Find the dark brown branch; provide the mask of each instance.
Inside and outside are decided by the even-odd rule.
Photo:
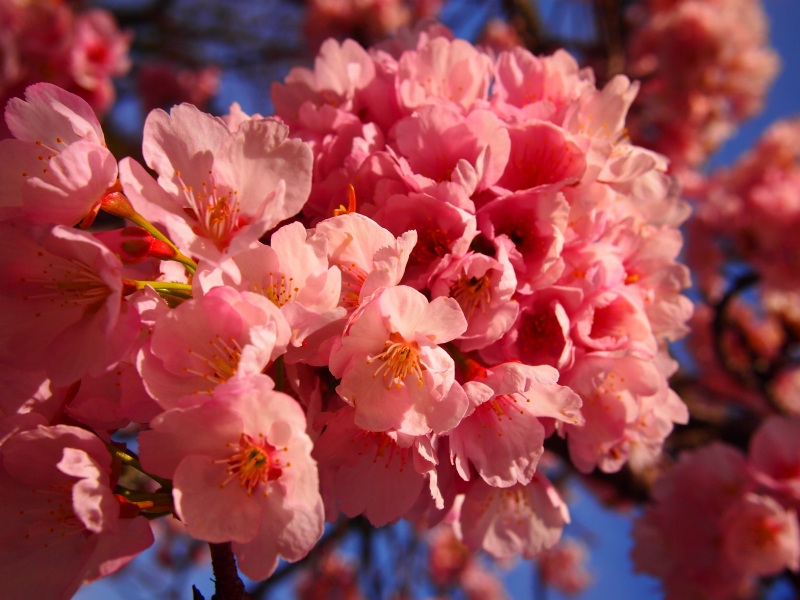
[[[246,600],[244,584],[239,576],[234,555],[231,546],[231,542],[217,544],[209,543],[212,565],[215,581],[215,593],[211,600]]]

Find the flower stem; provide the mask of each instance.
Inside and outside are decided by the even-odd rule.
[[[133,455],[110,444],[106,444],[112,455],[118,458],[123,464],[133,468],[142,473],[159,484],[165,492],[171,492],[172,488],[172,483],[170,480],[161,478],[151,474],[144,470],[138,459]]]
[[[136,225],[143,228],[155,238],[167,244],[175,251],[175,255],[172,259],[184,265],[191,273],[195,273],[198,265],[190,258],[184,255],[172,242],[144,217],[135,211],[129,200],[120,191],[115,191],[107,194],[102,200],[100,204],[101,208],[107,213],[127,219]]]

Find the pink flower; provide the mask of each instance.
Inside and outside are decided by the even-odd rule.
[[[679,462],[664,476],[657,481],[653,488],[654,502],[634,524],[633,534],[635,545],[632,556],[636,570],[654,575],[662,579],[667,600],[680,600],[693,597],[704,597],[722,600],[733,597],[738,589],[745,588],[748,582],[746,571],[730,560],[722,545],[726,531],[722,525],[722,518],[727,510],[745,496],[752,486],[748,476],[744,457],[735,449],[720,443],[714,443],[695,451],[682,454]]]
[[[271,247],[257,243],[232,259],[236,266],[232,271],[238,272],[241,278],[238,282],[228,275],[225,268],[197,273],[201,288],[206,291],[222,285],[264,296],[279,308],[291,331],[291,343],[294,347],[302,345],[308,336],[329,323],[344,317],[346,311],[338,306],[341,289],[341,271],[334,266],[328,267],[328,245],[325,235],[307,232],[301,223],[296,222],[285,226],[271,235]]]
[[[570,459],[581,472],[590,472],[596,465],[605,472],[618,471],[626,461],[629,448],[625,443],[627,428],[634,425],[641,414],[643,399],[658,393],[664,377],[650,361],[632,356],[607,356],[599,353],[584,355],[561,380],[580,395],[583,401],[581,412],[586,421],[583,426],[566,425],[565,430],[569,443]]]
[[[379,224],[398,236],[409,230],[416,230],[417,241],[409,257],[403,282],[418,289],[424,288],[431,277],[442,267],[449,255],[462,258],[468,250],[470,243],[476,234],[476,219],[466,211],[426,193],[410,193],[406,195],[391,195],[385,203],[372,217]]]
[[[505,334],[513,324],[519,311],[519,305],[512,297],[516,287],[516,279],[506,251],[507,244],[498,244],[496,259],[480,254],[471,252],[460,259],[453,257],[451,261],[430,284],[432,297],[451,296],[459,303],[468,322],[468,329],[460,336],[458,344],[460,349],[466,352],[482,348],[494,342]]]
[[[338,266],[342,273],[342,287],[340,304],[349,310],[358,306],[363,300],[382,287],[390,287],[399,284],[417,240],[417,233],[413,230],[405,232],[398,238],[369,218],[357,213],[349,213],[320,222],[316,227],[316,231],[324,235],[328,241],[329,264]]]
[[[519,191],[546,185],[575,182],[581,179],[586,169],[586,154],[589,144],[585,138],[570,135],[560,127],[545,121],[531,120],[515,127],[509,127],[510,145],[510,155],[505,169],[497,182],[497,186],[506,190]]]
[[[290,329],[279,308],[264,296],[250,292],[241,292],[229,287],[215,287],[204,295],[187,301],[156,320],[150,340],[138,354],[137,366],[148,391],[164,408],[174,408],[182,397],[200,394],[212,394],[216,386],[231,379],[244,378],[261,373],[270,362],[285,352],[291,333]]]
[[[99,375],[111,368],[126,355],[139,332],[139,318],[137,312],[122,299],[122,266],[119,259],[88,233],[61,226],[24,230],[5,223],[0,230],[0,355],[4,361],[26,370],[44,370],[55,385],[68,385],[86,374]]]
[[[40,83],[27,87],[24,100],[12,97],[6,108],[6,122],[12,134],[18,139],[0,140],[0,187],[2,194],[0,201],[0,217],[7,219],[22,216],[36,224],[55,223],[71,226],[81,221],[102,198],[106,191],[117,180],[117,164],[113,156],[105,146],[104,136],[97,118],[89,105],[80,98],[48,83]]]
[[[569,314],[574,312],[582,299],[582,293],[578,289],[566,287],[554,286],[538,291],[534,294],[519,298],[519,315],[505,336],[495,344],[481,350],[481,356],[488,362],[500,362],[504,360],[516,360],[532,365],[549,365],[562,370],[570,369],[574,360],[574,346],[570,333],[571,324]]]
[[[537,559],[537,568],[538,574],[544,584],[553,588],[564,594],[577,595],[584,591],[592,582],[592,578],[585,568],[585,563],[587,559],[587,550],[585,544],[569,539],[564,539],[552,548],[542,553]]]
[[[139,423],[147,423],[161,412],[162,408],[149,396],[144,387],[141,378],[132,364],[120,363],[112,370],[98,377],[83,377],[77,392],[66,408],[66,413],[72,417],[96,430],[101,435],[106,431],[125,427],[132,421]]]
[[[482,480],[476,480],[467,493],[460,512],[459,527],[462,540],[473,552],[482,549],[496,558],[509,558],[519,555],[529,560],[543,550],[552,547],[560,538],[563,526],[570,521],[568,508],[552,485],[542,474],[536,474],[527,485],[517,484],[511,487],[501,488],[492,487]]]
[[[545,428],[538,418],[553,419],[577,425],[584,423],[579,411],[581,403],[580,398],[567,387],[557,385],[558,373],[553,367],[541,366],[536,367],[515,363],[505,363],[493,367],[463,385],[471,404],[468,413],[450,435],[451,458],[463,479],[470,480],[470,463],[490,486],[506,488],[516,484],[527,485],[535,475],[538,461],[544,450]]]
[[[564,266],[561,256],[569,213],[569,207],[562,194],[552,187],[534,191],[520,192],[499,198],[487,204],[480,209],[477,217],[480,230],[491,241],[504,234],[514,245],[508,248],[509,260],[514,267],[517,279],[517,292],[529,294],[536,290],[551,286],[562,273]]]
[[[372,432],[361,429],[354,422],[355,408],[345,407],[333,414],[326,422],[325,429],[315,445],[313,455],[317,460],[321,471],[326,471],[331,484],[325,492],[331,496],[326,505],[338,506],[345,515],[352,518],[362,513],[374,527],[380,527],[403,517],[414,505],[421,494],[431,494],[426,488],[426,478],[431,488],[435,489],[435,458],[429,439],[424,436],[415,437],[396,432]],[[335,521],[336,513],[328,515],[328,520]]]
[[[143,148],[146,163],[159,174],[158,184],[134,160],[126,159],[120,163],[120,176],[124,190],[136,210],[150,221],[163,223],[173,242],[185,252],[216,265],[244,250],[281,221],[298,213],[308,197],[311,180],[311,150],[299,140],[287,140],[288,128],[276,119],[253,119],[243,122],[233,134],[222,120],[201,112],[193,106],[184,104],[173,108],[170,115],[161,110],[152,111],[146,120]]]
[[[131,63],[128,53],[133,36],[132,32],[120,32],[112,14],[102,9],[92,9],[80,14],[75,23],[75,35],[71,52],[71,64],[73,77],[80,86],[88,90],[92,90],[101,85],[111,85],[108,78],[123,75],[130,69]]]
[[[452,298],[438,298],[429,303],[422,294],[405,285],[384,289],[378,293],[356,313],[341,342],[341,347],[332,353],[330,371],[341,380],[337,393],[356,409],[355,424],[368,431],[386,431],[392,429],[413,436],[449,431],[460,421],[467,408],[467,399],[460,385],[456,384],[453,359],[438,345],[450,341],[465,331],[467,325],[460,307]]]
[[[657,343],[650,327],[650,323],[644,310],[644,304],[636,292],[631,293],[626,287],[623,286],[603,291],[585,299],[582,306],[573,317],[573,339],[580,345],[590,350],[614,351],[619,350],[631,350],[642,356],[651,357],[657,353]]]
[[[745,571],[759,576],[776,574],[788,568],[796,572],[800,567],[800,531],[795,511],[785,509],[771,497],[754,494],[748,494],[726,512],[721,526],[724,533],[723,547],[730,559]]]
[[[397,93],[400,104],[407,114],[424,105],[439,104],[466,114],[474,107],[477,101],[487,99],[492,70],[490,58],[477,50],[465,40],[450,40],[444,37],[436,37],[432,39],[421,39],[417,49],[404,52],[398,63],[397,80]]]
[[[503,173],[509,156],[509,135],[502,123],[492,112],[484,110],[473,110],[465,117],[457,111],[446,106],[421,106],[410,116],[398,121],[393,130],[395,143],[400,155],[406,158],[413,172],[438,182],[450,181],[463,187],[467,196],[483,191],[496,183]]]
[[[757,480],[771,492],[791,502],[796,508],[800,508],[800,436],[800,418],[772,416],[766,419],[756,431],[750,441],[749,460]]]
[[[294,67],[285,78],[285,83],[276,82],[272,84],[271,92],[276,114],[292,122],[297,122],[299,109],[307,102],[311,102],[317,106],[328,104],[356,114],[363,106],[361,95],[375,77],[375,68],[372,57],[356,42],[348,39],[341,43],[329,38],[322,45],[315,60],[315,67],[313,71],[303,67]]]
[[[563,113],[563,108],[571,104],[587,91],[594,89],[594,76],[591,69],[580,69],[576,60],[566,51],[558,50],[552,56],[538,57],[523,48],[519,47],[507,52],[502,52],[497,59],[496,70],[495,92],[492,102],[499,103],[506,103],[515,107],[524,108],[542,101],[551,103],[556,111]]]
[[[61,425],[40,427],[18,433],[6,441],[0,449],[3,465],[0,469],[0,560],[0,595],[11,600],[31,598],[31,586],[35,585],[37,594],[43,597],[66,600],[76,592],[80,585],[115,572],[154,542],[147,519],[143,517],[124,519],[119,516],[120,509],[110,487],[111,458],[103,443],[95,436],[82,429]]]
[[[215,543],[231,542],[242,573],[254,580],[266,579],[276,569],[279,555],[292,562],[304,557],[322,535],[324,522],[316,465],[310,454],[313,445],[305,432],[306,422],[302,409],[290,396],[274,391],[270,378],[260,375],[219,387],[212,398],[194,406],[171,409],[151,422],[151,430],[140,434],[141,461],[147,471],[174,480],[173,496],[177,513],[193,537]]]

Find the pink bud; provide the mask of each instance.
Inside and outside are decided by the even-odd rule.
[[[175,250],[164,242],[156,239],[148,232],[140,227],[133,226],[125,228],[101,232],[94,235],[98,239],[120,258],[123,263],[130,264],[138,263],[148,257],[153,257],[163,260],[169,260],[176,256]]]

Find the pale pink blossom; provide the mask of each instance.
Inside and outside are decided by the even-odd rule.
[[[298,213],[308,197],[311,180],[311,151],[300,141],[287,139],[288,128],[276,119],[253,119],[243,122],[233,134],[221,119],[201,112],[191,105],[184,104],[173,108],[169,114],[161,110],[153,110],[146,120],[143,147],[145,162],[159,174],[158,184],[136,161],[127,158],[120,163],[120,176],[124,190],[136,210],[149,220],[165,226],[173,242],[190,255],[216,265],[244,250],[281,221]]]
[[[279,308],[264,296],[250,292],[241,292],[226,286],[212,288],[202,296],[184,302],[173,310],[167,312],[154,323],[152,336],[138,354],[137,366],[148,392],[165,408],[175,407],[183,396],[212,394],[216,386],[231,379],[240,379],[261,373],[270,362],[285,352],[291,336],[291,330]]]
[[[277,567],[279,555],[290,562],[304,557],[322,535],[324,520],[316,464],[310,455],[313,444],[305,433],[306,421],[302,409],[290,396],[274,391],[270,378],[259,375],[245,380],[235,381],[219,387],[212,398],[193,406],[170,409],[151,422],[151,430],[140,433],[141,462],[149,472],[174,480],[173,496],[177,513],[193,537],[215,543],[231,542],[241,572],[255,581],[269,577]]]
[[[552,485],[542,474],[536,474],[527,485],[518,484],[505,488],[495,488],[480,480],[476,480],[468,490],[461,510],[458,529],[462,540],[473,552],[482,549],[496,558],[509,558],[519,555],[530,560],[543,550],[551,547],[558,542],[564,525],[570,521],[568,508]]]
[[[417,240],[417,233],[413,230],[405,232],[397,238],[388,231],[367,217],[356,213],[348,213],[317,223],[316,230],[328,239],[328,262],[338,267],[342,274],[342,284],[340,304],[349,310],[359,305],[362,301],[380,288],[393,286],[399,284]]]
[[[450,107],[465,114],[471,110],[479,100],[487,100],[492,70],[491,59],[464,40],[450,40],[444,37],[436,37],[431,39],[421,39],[417,49],[404,52],[398,61],[397,80],[397,94],[400,105],[408,114],[426,104],[437,104]]]
[[[337,389],[338,394],[355,408],[355,424],[364,429],[377,432],[391,430],[415,436],[449,431],[460,421],[467,409],[467,398],[460,385],[456,383],[453,359],[439,345],[458,337],[467,327],[466,321],[458,304],[452,298],[438,298],[429,303],[422,294],[405,285],[381,290],[356,313],[338,348],[331,355],[330,371],[342,380]]]
[[[581,413],[587,422],[581,427],[569,425],[565,427],[572,462],[581,472],[589,472],[596,466],[607,473],[619,470],[626,461],[629,450],[628,437],[628,428],[633,427],[642,413],[644,399],[658,393],[664,377],[649,360],[632,356],[616,356],[599,353],[585,355],[563,377],[562,381],[580,395],[583,402]]]
[[[276,82],[272,84],[271,92],[276,114],[292,122],[297,122],[298,112],[305,102],[311,102],[317,106],[329,104],[357,114],[363,106],[362,95],[363,91],[375,79],[375,68],[372,57],[356,42],[350,39],[340,43],[333,39],[328,39],[322,45],[315,60],[315,67],[313,71],[304,67],[294,67],[285,78],[284,83]]]
[[[235,269],[218,269],[208,272],[200,272],[197,276],[201,289],[206,292],[222,285],[264,296],[279,308],[291,331],[290,344],[295,347],[303,344],[308,336],[331,322],[344,317],[345,309],[338,307],[341,290],[341,271],[334,266],[328,267],[328,243],[325,235],[307,231],[300,222],[296,222],[285,226],[272,234],[270,246],[256,244],[231,259],[237,265]],[[235,281],[226,271],[239,272],[240,281]]]
[[[570,595],[578,595],[588,588],[592,582],[592,578],[585,566],[588,556],[587,548],[583,543],[570,539],[562,539],[556,546],[541,553],[537,559],[537,569],[538,575],[544,584],[562,593]]]
[[[126,355],[139,332],[139,318],[137,313],[122,297],[123,286],[120,261],[90,234],[61,226],[26,229],[5,223],[0,231],[0,302],[1,312],[0,355],[5,362],[25,370],[44,370],[55,385],[68,385],[86,374],[99,375],[111,368]]]
[[[738,566],[747,572],[759,576],[776,574],[787,568],[797,572],[800,567],[800,531],[795,511],[785,509],[771,497],[754,494],[747,494],[725,512],[721,526],[724,533],[723,547],[729,558]]]
[[[400,155],[406,158],[413,172],[438,182],[450,181],[463,187],[467,197],[483,191],[496,183],[503,173],[508,160],[510,144],[508,132],[501,122],[490,110],[474,110],[465,116],[447,106],[420,106],[412,115],[401,120],[393,128],[394,142]]]
[[[331,485],[322,492],[332,496],[326,500],[326,506],[337,506],[350,519],[362,513],[374,527],[380,527],[403,517],[414,505],[421,494],[431,495],[429,488],[435,488],[435,458],[429,439],[425,436],[416,437],[396,432],[372,432],[361,429],[354,423],[355,409],[346,406],[327,418],[324,431],[315,444],[313,455],[318,462],[321,473],[325,471]],[[327,519],[334,522],[339,512],[328,511]]]
[[[15,139],[0,140],[0,188],[2,195],[0,202],[0,218],[22,217],[37,224],[56,223],[71,226],[82,220],[102,198],[108,189],[117,180],[117,163],[105,145],[104,137],[97,118],[89,105],[79,97],[49,83],[40,83],[27,87],[24,100],[15,97],[9,101],[5,113],[7,124]]]
[[[66,600],[76,592],[80,585],[115,572],[154,542],[147,519],[143,517],[121,519],[119,505],[111,490],[111,456],[98,438],[82,429],[63,425],[39,427],[20,432],[6,440],[0,449],[3,466],[0,470],[0,511],[2,515],[0,563],[0,595],[11,600],[31,598],[31,584],[42,597]],[[41,577],[45,566],[47,577]]]
[[[471,403],[468,413],[450,435],[451,458],[463,479],[471,480],[470,463],[488,485],[505,488],[516,484],[527,485],[535,475],[538,461],[544,450],[545,428],[539,419],[544,418],[579,425],[584,422],[580,414],[581,399],[567,387],[557,385],[558,373],[554,368],[546,366],[535,367],[516,363],[504,363],[491,368],[462,385]]]
[[[576,60],[566,51],[558,50],[552,56],[538,57],[522,47],[518,47],[506,52],[502,52],[498,57],[495,68],[496,72],[495,91],[492,102],[511,105],[520,108],[526,108],[540,102],[546,102],[552,105],[552,110],[562,114],[564,108],[570,105],[586,92],[594,89],[594,75],[591,69],[580,69]]]
[[[443,268],[430,285],[432,297],[449,296],[455,299],[461,307],[468,322],[467,330],[459,337],[458,345],[460,349],[466,352],[482,348],[494,342],[505,334],[513,324],[519,312],[519,305],[512,297],[516,287],[516,278],[506,250],[508,244],[498,243],[497,259],[481,254],[471,252],[462,258],[453,257],[449,265]]]

